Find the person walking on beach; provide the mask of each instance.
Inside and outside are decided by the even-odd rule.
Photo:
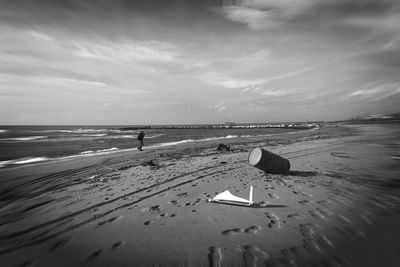
[[[142,147],[144,143],[143,144],[143,140],[145,135],[143,131],[142,131],[138,134],[137,139],[139,141],[139,145],[138,150],[142,151]]]

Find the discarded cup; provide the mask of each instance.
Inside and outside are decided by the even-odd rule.
[[[255,167],[265,172],[273,174],[287,173],[290,169],[290,161],[278,155],[272,153],[264,149],[260,148],[255,148],[250,151],[248,159],[250,165]]]

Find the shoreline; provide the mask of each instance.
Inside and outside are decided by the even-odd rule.
[[[120,130],[106,129],[89,129],[51,130],[37,130],[38,133],[47,132],[63,132],[83,134],[83,136],[64,139],[63,142],[67,141],[71,142],[76,138],[75,144],[84,141],[79,138],[90,138],[85,141],[90,141],[93,143],[83,149],[79,146],[71,151],[67,146],[63,147],[62,142],[56,143],[55,152],[49,150],[53,143],[51,142],[57,142],[58,138],[62,139],[69,137],[51,136],[34,136],[12,137],[0,138],[0,145],[5,145],[5,151],[13,151],[17,150],[26,151],[32,150],[37,152],[32,154],[25,153],[21,153],[17,156],[14,152],[14,157],[6,157],[3,154],[3,159],[0,163],[0,169],[17,167],[22,165],[31,164],[39,164],[51,161],[56,161],[67,160],[76,158],[80,159],[86,157],[106,155],[121,152],[131,152],[135,149],[136,135],[108,135],[116,131],[120,132]],[[206,143],[210,141],[218,140],[224,142],[229,139],[234,139],[245,143],[246,139],[263,138],[280,134],[291,134],[297,131],[307,131],[304,129],[273,129],[274,131],[264,134],[254,132],[254,129],[247,130],[239,129],[223,128],[225,132],[218,131],[214,134],[207,133],[202,137],[191,134],[185,135],[180,138],[160,139],[160,141],[157,137],[168,135],[164,133],[150,134],[146,136],[147,149],[175,146],[190,143]],[[121,139],[121,142],[109,144],[105,146],[94,145],[97,143],[103,143],[107,140],[117,140],[121,138],[132,140],[127,143],[126,140]],[[34,146],[35,142],[26,144],[26,149],[22,149],[24,143],[17,143],[23,141],[28,141],[31,140],[38,140],[44,144]],[[183,130],[198,130],[202,128],[177,128]],[[173,136],[181,133],[177,132],[170,132],[167,134]],[[28,130],[26,128],[20,135],[26,135]],[[214,128],[203,128],[212,131],[213,133]],[[12,144],[14,144],[14,138],[16,143],[12,149]],[[317,128],[311,128],[307,130],[314,130]],[[178,129],[172,128],[168,130],[176,130]],[[11,142],[1,143],[7,140]],[[67,149],[67,153],[62,149]]]
[[[343,126],[333,125],[331,126],[325,126],[319,129],[313,129],[291,132],[279,135],[274,134],[270,135],[273,139],[268,139],[268,136],[256,136],[249,138],[218,139],[201,142],[192,142],[168,146],[152,147],[143,147],[144,151],[140,152],[135,148],[113,151],[107,154],[93,155],[88,156],[84,155],[73,157],[58,158],[58,159],[14,166],[15,165],[6,166],[0,169],[1,184],[3,183],[0,193],[4,192],[6,187],[17,186],[16,180],[22,180],[31,179],[54,172],[72,169],[93,167],[94,172],[100,172],[104,173],[112,167],[107,165],[107,161],[111,161],[115,165],[132,165],[125,162],[133,161],[135,166],[150,160],[154,160],[160,157],[170,157],[176,159],[186,156],[191,156],[213,154],[221,154],[215,149],[219,143],[223,143],[232,147],[232,153],[245,151],[250,152],[250,147],[270,145],[272,146],[300,142],[307,140],[320,139],[328,139],[343,136],[349,136],[356,135],[358,131],[359,126]],[[31,173],[28,179],[24,174],[29,171]],[[338,131],[332,131],[333,128]],[[286,137],[294,137],[289,139]]]
[[[175,148],[179,151],[182,147],[189,146],[199,147],[203,144],[208,147],[212,144],[224,143],[227,144],[243,144],[260,142],[265,139],[271,137],[274,139],[281,139],[276,137],[279,135],[296,135],[300,136],[303,135],[307,136],[309,132],[317,131],[321,128],[311,128],[311,129],[275,134],[269,134],[253,136],[240,136],[218,137],[212,138],[183,140],[174,142],[153,144],[149,146],[142,147],[152,151],[157,149],[162,150],[165,148]],[[5,170],[18,169],[18,168],[31,167],[37,165],[53,164],[59,162],[63,162],[73,160],[82,160],[89,159],[93,157],[109,157],[121,155],[125,155],[131,152],[136,152],[136,148],[130,148],[116,149],[112,148],[110,149],[105,149],[99,152],[87,153],[83,152],[79,154],[67,156],[50,158],[44,157],[46,160],[37,161],[20,164],[8,164],[0,168],[0,173]],[[321,138],[330,138],[330,136],[321,136]],[[344,135],[353,134],[351,133],[347,133]],[[10,161],[17,161],[16,160],[8,160]],[[330,125],[325,127],[331,127]],[[340,127],[346,127],[345,125]]]

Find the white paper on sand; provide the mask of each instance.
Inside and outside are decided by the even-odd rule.
[[[251,206],[253,203],[253,188],[251,185],[250,187],[249,200],[235,196],[228,190],[225,191],[215,196],[214,198],[210,199],[209,198],[209,202],[215,202],[228,204],[239,205]]]

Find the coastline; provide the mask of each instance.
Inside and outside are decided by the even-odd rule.
[[[391,170],[386,167],[386,151],[374,150],[371,141],[378,137],[366,126],[329,126],[313,131],[301,131],[288,136],[282,135],[269,139],[264,137],[245,141],[230,139],[222,142],[232,147],[232,152],[220,153],[215,150],[220,140],[151,149],[144,148],[144,152],[128,151],[105,155],[0,170],[3,207],[1,211],[0,259],[8,265],[23,263],[51,266],[90,265],[94,266],[123,265],[141,266],[160,264],[171,266],[191,265],[210,266],[260,265],[283,266],[293,261],[300,266],[328,263],[334,266],[361,264],[372,266],[383,263],[387,266],[395,266],[399,259],[392,245],[399,241],[395,226],[400,220],[391,209],[400,203],[394,192],[389,194],[376,185],[375,177],[387,182],[398,174],[398,169]],[[267,175],[247,164],[247,153],[255,146],[263,147],[290,160],[293,167],[288,175]],[[254,185],[257,208],[249,208],[207,203],[207,199],[227,189],[238,196],[246,197],[250,185]],[[374,174],[370,162],[376,163],[382,162]],[[346,248],[351,245],[357,248],[350,253]],[[378,257],[374,250],[379,250],[385,257]],[[389,215],[379,216],[383,210]]]
[[[2,129],[7,132],[1,134],[0,143],[0,169],[14,167],[29,164],[40,164],[52,161],[59,161],[68,160],[76,158],[81,159],[87,157],[117,153],[122,152],[131,152],[136,144],[137,132],[133,130],[121,130],[117,128],[108,126],[88,126],[79,128],[78,126],[18,126],[13,128]],[[168,146],[176,146],[189,143],[205,143],[209,141],[218,140],[223,142],[227,139],[232,139],[246,141],[245,139],[260,138],[272,136],[279,134],[291,134],[292,132],[306,130],[293,127],[265,127],[250,125],[245,127],[240,125],[233,127],[203,126],[160,127],[152,126],[153,128],[144,127],[146,129],[146,144],[147,148],[158,148]],[[317,128],[315,126],[311,127],[309,129]]]

